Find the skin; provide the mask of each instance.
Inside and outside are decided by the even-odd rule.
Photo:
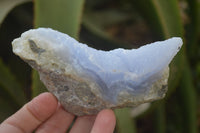
[[[1,123],[0,128],[0,132],[3,133],[30,133],[34,131],[36,132],[34,133],[51,133],[49,132],[56,133],[66,133],[71,124],[74,119],[75,116],[65,111],[58,102],[56,98],[50,93],[46,92],[41,94],[28,103],[24,105],[21,109]],[[115,127],[116,121],[116,119],[113,111],[108,109],[105,109],[98,113],[97,115],[93,116],[86,116],[78,117],[75,121],[69,132],[70,133],[113,133]]]

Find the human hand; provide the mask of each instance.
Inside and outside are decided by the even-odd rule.
[[[0,133],[30,133],[34,131],[36,132],[34,133],[65,133],[68,129],[72,122],[75,116],[65,111],[60,105],[57,101],[55,97],[50,93],[46,92],[41,94],[28,103],[24,105],[21,109],[14,114],[3,122],[0,126]],[[74,123],[70,131],[70,133],[89,133],[87,132],[94,133],[111,133],[114,131],[116,120],[115,116],[112,110],[106,109],[98,113],[98,115],[92,116],[86,116],[78,117]]]

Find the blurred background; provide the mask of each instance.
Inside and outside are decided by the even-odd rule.
[[[144,133],[148,132],[153,133],[198,133],[200,126],[200,34],[200,0],[33,0],[0,0],[0,122],[18,110],[23,105],[34,97],[47,90],[40,81],[37,72],[32,69],[18,57],[13,54],[11,44],[12,40],[20,36],[23,32],[32,28],[43,27],[49,27],[62,32],[66,33],[84,43],[97,49],[108,50],[116,48],[137,48],[145,44],[169,38],[175,36],[183,37],[184,45],[179,53],[170,65],[170,75],[167,95],[164,99],[143,105],[135,109],[127,108],[115,110],[117,122],[115,133]]]

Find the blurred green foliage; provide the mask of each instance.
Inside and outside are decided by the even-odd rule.
[[[121,0],[39,0],[29,1],[31,0],[0,0],[0,121],[2,121],[18,109],[29,100],[46,90],[44,86],[40,81],[37,72],[33,70],[25,63],[12,53],[11,41],[25,31],[34,27],[49,27],[68,34],[73,37],[98,49],[109,50],[119,47],[128,48],[135,48],[147,43],[168,38],[174,36],[179,36],[183,38],[184,42],[184,46],[170,65],[169,90],[165,99],[151,103],[151,106],[143,113],[137,116],[131,116],[131,108],[119,109],[115,111],[117,118],[117,124],[116,133],[136,133],[151,132],[162,133],[166,132],[187,133],[197,133],[200,126],[200,96],[200,46],[200,2],[196,0]]]

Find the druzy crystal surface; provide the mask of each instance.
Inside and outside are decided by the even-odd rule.
[[[13,48],[13,52],[39,72],[40,78],[50,92],[54,94],[62,105],[67,111],[79,116],[84,115],[96,114],[101,110],[105,108],[109,108],[134,107],[140,104],[163,98],[167,90],[167,85],[169,73],[169,68],[168,66],[173,58],[181,48],[182,44],[181,38],[175,37],[164,41],[160,41],[145,45],[137,49],[127,50],[120,48],[108,51],[97,50],[79,42],[65,34],[48,28],[41,28],[37,29],[33,29],[26,32],[12,42]]]

